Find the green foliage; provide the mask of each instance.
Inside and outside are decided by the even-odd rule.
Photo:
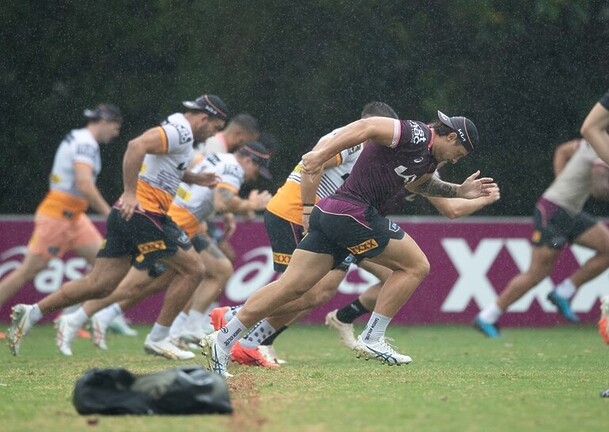
[[[303,153],[328,131],[357,118],[363,104],[376,99],[390,103],[403,118],[433,120],[437,109],[471,117],[479,127],[482,143],[480,151],[449,170],[448,180],[460,181],[476,168],[496,178],[503,188],[501,202],[484,210],[484,214],[529,215],[535,200],[551,180],[551,157],[554,145],[576,136],[585,114],[609,86],[606,81],[607,59],[602,48],[609,44],[609,6],[603,1],[536,0],[494,1],[392,1],[380,2],[319,0],[310,2],[260,1],[237,2],[174,0],[93,2],[68,0],[41,3],[22,0],[5,4],[0,19],[0,46],[4,58],[0,65],[2,168],[0,195],[2,213],[32,213],[46,191],[46,180],[57,144],[69,129],[82,125],[81,110],[102,101],[113,101],[123,109],[127,117],[120,139],[103,150],[104,168],[98,186],[111,202],[121,194],[121,157],[127,141],[180,108],[180,102],[206,92],[221,95],[233,113],[247,111],[259,118],[264,129],[276,135],[281,147],[271,167],[279,184]]]

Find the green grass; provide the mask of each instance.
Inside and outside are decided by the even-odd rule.
[[[79,340],[74,343],[74,358],[64,358],[54,348],[54,334],[50,326],[36,327],[22,345],[20,357],[13,358],[6,349],[0,350],[0,431],[72,431],[93,427],[100,431],[248,431],[519,431],[562,431],[605,430],[609,416],[609,399],[599,398],[599,392],[609,386],[608,359],[609,347],[603,345],[594,328],[589,326],[574,326],[545,329],[506,329],[501,340],[488,340],[468,327],[392,327],[389,332],[402,352],[412,355],[414,361],[410,366],[390,367],[357,359],[337,342],[336,335],[325,327],[301,326],[292,328],[277,340],[276,350],[290,362],[276,371],[232,365],[231,370],[236,376],[228,381],[235,412],[233,416],[135,417],[100,417],[97,426],[87,426],[88,417],[78,416],[71,403],[71,394],[75,380],[91,367],[124,367],[135,373],[147,373],[171,367],[176,363],[143,354],[144,327],[138,337],[110,336],[108,353],[95,350],[89,341]]]

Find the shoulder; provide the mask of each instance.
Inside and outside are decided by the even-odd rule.
[[[170,115],[161,125],[161,128],[167,133],[167,137],[170,144],[185,145],[192,146],[194,139],[191,126],[187,119],[180,113]]]

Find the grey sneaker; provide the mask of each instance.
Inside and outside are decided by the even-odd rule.
[[[117,334],[122,335],[129,336],[133,337],[138,335],[138,331],[130,327],[123,313],[114,318],[110,324],[107,329]]]
[[[326,315],[325,324],[330,327],[336,330],[339,336],[341,341],[345,346],[351,350],[355,348],[357,341],[353,335],[354,329],[353,324],[349,323],[343,323],[337,319],[337,310],[333,310]]]
[[[32,325],[30,319],[30,315],[34,305],[18,304],[13,306],[11,314],[11,322],[8,331],[7,340],[10,351],[16,357],[19,353],[21,340],[27,335]]]
[[[228,372],[227,369],[230,358],[230,353],[225,352],[217,343],[218,330],[208,335],[206,335],[199,343],[201,350],[201,352],[205,359],[205,363],[204,367],[209,370],[219,374],[226,378],[234,376]]]
[[[382,337],[377,343],[371,343],[362,341],[361,337],[358,337],[357,343],[354,349],[357,358],[363,358],[366,360],[373,359],[379,361],[384,364],[390,365],[397,365],[408,364],[412,362],[411,357],[399,353],[388,343],[386,338]]]
[[[75,328],[70,324],[69,315],[62,315],[54,321],[56,332],[56,344],[59,350],[63,355],[68,356],[72,356],[71,344],[77,335],[78,331],[78,328]]]
[[[180,349],[177,345],[172,342],[169,337],[157,342],[151,340],[148,334],[144,344],[144,350],[149,354],[161,356],[171,360],[188,360],[195,357],[194,353]]]

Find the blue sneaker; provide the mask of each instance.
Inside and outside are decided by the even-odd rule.
[[[473,324],[475,329],[476,329],[482,333],[486,336],[490,338],[498,338],[500,335],[498,326],[495,324],[491,324],[484,321],[477,315]]]
[[[547,299],[558,308],[559,313],[566,319],[571,322],[576,323],[580,321],[578,316],[571,310],[570,300],[560,296],[553,290],[548,294]]]

